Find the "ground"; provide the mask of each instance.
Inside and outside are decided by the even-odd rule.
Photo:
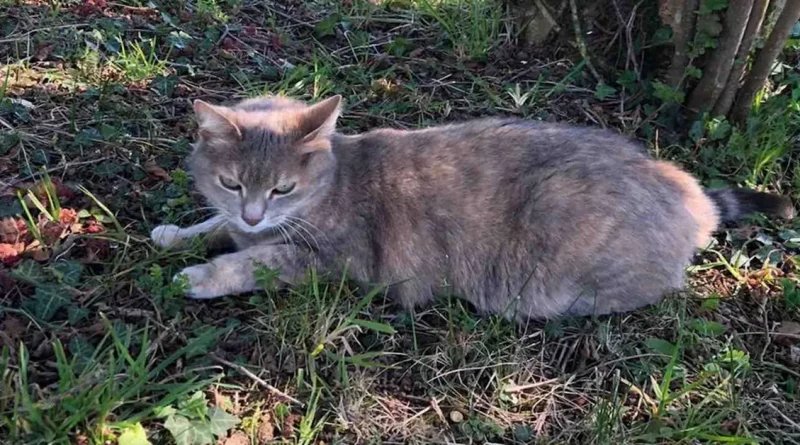
[[[192,98],[217,103],[269,93],[314,100],[341,93],[346,102],[341,131],[350,133],[379,126],[410,128],[486,115],[509,115],[612,128],[642,141],[655,156],[683,164],[707,185],[731,184],[799,196],[797,152],[800,116],[797,44],[789,47],[745,129],[737,129],[721,119],[688,119],[679,104],[683,96],[658,81],[669,46],[652,8],[624,1],[580,9],[584,37],[600,79],[594,77],[577,51],[569,11],[560,10],[558,30],[540,48],[519,47],[497,4],[481,0],[368,2],[364,1],[72,1],[0,1],[0,205],[0,419],[0,443],[146,444],[375,443],[800,443],[800,293],[795,255],[800,247],[800,224],[754,217],[720,232],[710,250],[697,254],[686,291],[637,312],[594,318],[561,319],[517,325],[499,318],[480,316],[455,297],[408,313],[385,299],[380,291],[310,276],[307,284],[285,292],[273,291],[270,270],[259,271],[265,292],[204,302],[187,301],[170,276],[207,255],[201,242],[186,249],[162,250],[147,240],[151,228],[162,223],[191,224],[210,214],[192,188],[183,163],[193,136]]]

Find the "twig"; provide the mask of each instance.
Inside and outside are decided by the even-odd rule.
[[[29,31],[22,35],[17,37],[11,37],[3,39],[0,39],[0,43],[7,43],[14,42],[27,39],[33,34],[39,32],[51,30],[63,29],[70,28],[81,28],[89,26],[89,24],[83,23],[81,24],[76,24],[55,26],[49,27],[39,28]]]
[[[603,79],[596,70],[589,57],[585,41],[582,34],[577,9],[576,0],[569,0],[569,6],[570,6],[573,24],[576,40],[581,56],[584,60],[589,71],[598,83],[604,83]]]
[[[43,172],[34,173],[30,175],[10,181],[7,184],[0,181],[0,185],[7,187],[12,187],[20,183],[33,179],[39,175],[45,173],[52,173],[56,171],[68,169],[68,168],[98,163],[109,159],[109,157],[101,157],[94,159],[70,163],[69,162],[53,167],[49,168]]]
[[[248,377],[261,386],[265,388],[274,394],[280,397],[290,401],[304,408],[304,403],[292,397],[268,383],[246,368],[242,366],[224,359],[212,353],[210,355],[213,360],[221,364],[234,369]]]
[[[774,411],[782,418],[800,432],[800,424],[797,423],[781,412],[781,410],[773,405],[769,402],[768,401],[765,405],[769,407]]]
[[[523,385],[513,385],[503,388],[503,392],[508,393],[512,393],[521,392],[527,390],[560,382],[562,380],[559,378],[554,378],[546,380]]]

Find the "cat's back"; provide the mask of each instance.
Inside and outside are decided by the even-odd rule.
[[[391,160],[401,164],[403,160],[411,161],[417,158],[461,158],[470,156],[492,160],[512,159],[534,161],[545,161],[549,159],[566,159],[579,155],[598,155],[611,156],[618,159],[642,159],[648,157],[645,148],[640,144],[618,133],[603,129],[565,124],[526,120],[515,118],[483,118],[460,123],[442,125],[413,130],[403,130],[384,128],[372,130],[357,136],[344,136],[348,146],[355,145],[365,150],[360,155]]]

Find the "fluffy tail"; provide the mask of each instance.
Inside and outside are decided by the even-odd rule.
[[[723,222],[731,222],[753,213],[762,213],[768,216],[786,219],[792,219],[795,215],[795,211],[791,201],[788,197],[738,188],[737,189],[706,189],[705,193],[709,196],[715,205]]]

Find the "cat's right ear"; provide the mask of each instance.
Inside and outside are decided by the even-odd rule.
[[[209,141],[214,141],[235,142],[241,140],[242,136],[240,129],[226,116],[226,112],[224,108],[212,105],[200,100],[194,100],[193,105],[199,128],[198,132],[201,139]]]

